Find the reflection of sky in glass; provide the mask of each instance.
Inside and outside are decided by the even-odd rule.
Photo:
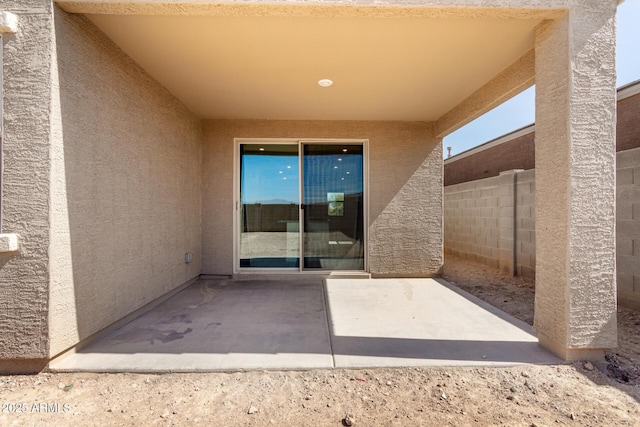
[[[267,204],[299,204],[299,178],[298,155],[273,155],[269,153],[250,152],[242,154],[241,189],[241,204],[248,204],[258,203]],[[327,154],[317,152],[304,155],[305,176],[304,185],[305,203],[327,203],[327,193],[342,193],[346,196],[363,193],[363,159],[361,153]]]
[[[283,156],[244,154],[242,158],[241,203],[246,204],[258,203],[269,204],[298,204],[299,197],[298,174],[298,156]]]

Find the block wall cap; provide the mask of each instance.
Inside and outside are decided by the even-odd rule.
[[[19,240],[17,234],[0,234],[0,253],[7,252],[11,252],[18,251],[19,247]]]
[[[15,14],[8,12],[0,12],[0,33],[16,33],[18,29],[18,18]]]

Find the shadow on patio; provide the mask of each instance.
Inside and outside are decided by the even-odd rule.
[[[200,280],[150,311],[78,351],[53,360],[50,368],[55,371],[136,372],[178,372],[255,369],[291,369],[416,366],[499,366],[521,364],[549,364],[562,362],[539,347],[530,326],[500,311],[440,279],[327,279],[303,277],[287,279]]]

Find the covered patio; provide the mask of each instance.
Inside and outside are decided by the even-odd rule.
[[[615,19],[618,0],[414,0],[366,1],[52,0],[1,1],[0,27],[4,49],[2,189],[0,251],[0,371],[39,371],[52,360],[145,306],[205,276],[228,276],[243,282],[200,281],[160,308],[85,350],[108,355],[110,366],[124,365],[129,355],[158,349],[168,366],[189,343],[194,369],[222,369],[233,366],[290,366],[292,358],[310,366],[371,366],[448,360],[452,363],[521,363],[538,340],[437,280],[444,264],[443,237],[442,138],[535,83],[536,87],[536,294],[534,328],[541,345],[564,360],[602,358],[604,348],[616,347],[615,224]],[[288,162],[267,164],[281,181],[245,180],[249,157],[268,155]],[[511,206],[518,194],[498,194],[495,205],[480,207],[497,212],[501,226],[514,228]],[[254,307],[265,308],[264,316],[300,337],[302,347],[263,329]],[[499,234],[489,236],[501,258],[513,253],[512,242]],[[368,280],[316,279],[335,271],[373,276]],[[202,300],[210,293],[232,299],[243,317],[215,299]],[[260,286],[265,274],[286,274],[292,280]],[[221,346],[213,348],[202,338],[216,329]],[[287,198],[269,190],[282,188],[295,179]],[[468,229],[478,240],[485,223],[477,222]],[[244,196],[257,187],[267,189],[249,201]],[[307,346],[304,322],[314,331]],[[80,353],[65,360],[91,360]],[[294,299],[310,310],[298,311]],[[461,305],[453,311],[443,301]],[[273,254],[260,249],[274,244]]]
[[[508,366],[526,364],[558,364],[561,360],[539,347],[531,327],[441,279],[378,279],[286,278],[265,277],[241,279],[201,279],[166,301],[84,347],[54,359],[49,366],[54,371],[125,372],[197,372],[239,370],[448,366]]]

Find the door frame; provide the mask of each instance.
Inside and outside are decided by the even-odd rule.
[[[335,271],[345,274],[354,273],[365,273],[369,271],[368,260],[369,234],[369,154],[368,150],[369,140],[360,138],[350,139],[303,138],[234,138],[233,196],[232,212],[233,218],[233,274],[330,274]],[[303,156],[301,151],[303,144],[322,144],[329,145],[352,144],[361,144],[363,148],[363,225],[364,251],[364,270],[303,270],[304,259],[302,259],[303,253],[304,222],[302,218],[303,213],[301,208],[303,187],[302,182],[304,172],[302,162]],[[298,206],[299,216],[299,252],[300,262],[298,268],[240,268],[240,226],[241,222],[240,215],[240,188],[241,184],[240,169],[240,146],[243,144],[288,145],[298,145],[299,175],[298,179],[299,193],[299,202]]]

